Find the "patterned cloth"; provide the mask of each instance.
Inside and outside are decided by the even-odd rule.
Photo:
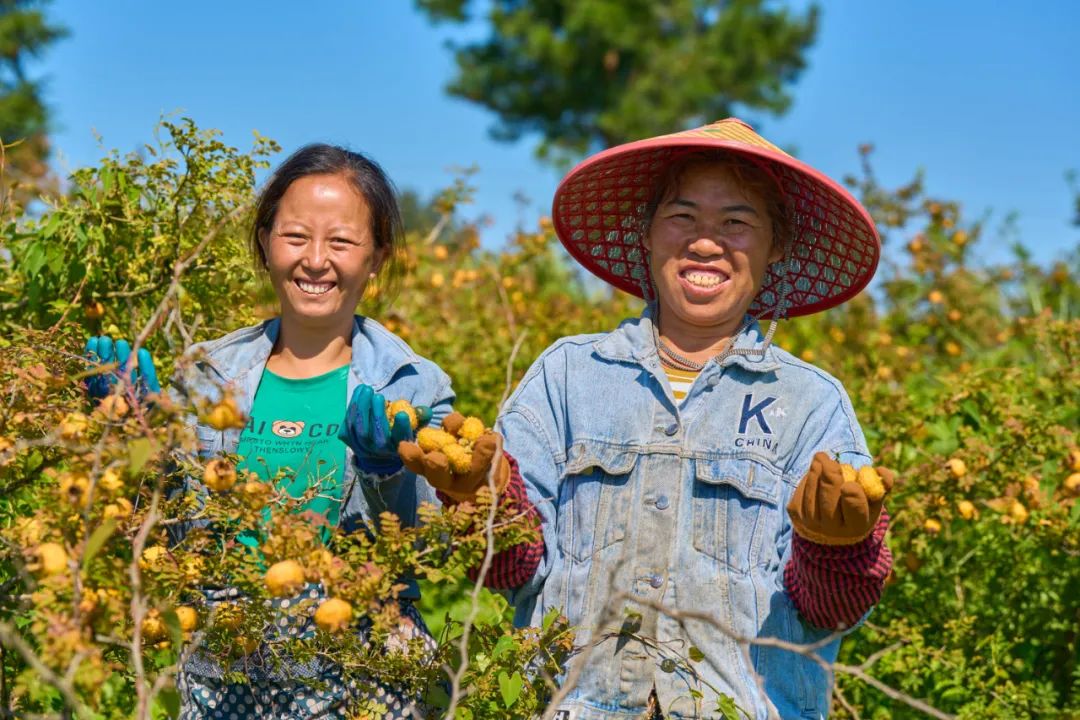
[[[250,681],[242,684],[225,683],[221,666],[204,654],[194,654],[178,677],[177,686],[182,698],[180,720],[241,720],[245,718],[271,718],[275,720],[301,720],[350,717],[349,709],[359,703],[376,708],[370,717],[388,720],[407,720],[424,717],[426,709],[417,698],[406,698],[399,690],[370,679],[344,680],[338,668],[324,662],[290,663],[271,665],[260,649],[235,665],[232,671],[243,671]],[[291,638],[304,637],[312,632],[310,614],[290,615],[284,611],[298,602],[317,601],[325,596],[320,585],[310,585],[298,597],[273,601],[281,616],[272,631]],[[402,620],[402,640],[407,641],[422,638],[428,651],[434,651],[435,644],[420,614],[408,600],[401,600],[400,605]],[[370,624],[362,619],[357,630],[364,636],[369,632]]]

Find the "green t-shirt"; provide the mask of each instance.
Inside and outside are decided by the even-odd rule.
[[[238,467],[251,470],[265,480],[274,478],[281,469],[288,474],[277,482],[293,497],[299,497],[315,484],[322,482],[319,494],[302,508],[323,515],[333,527],[337,525],[341,501],[346,445],[336,437],[345,412],[349,365],[345,365],[322,375],[304,379],[288,379],[265,369],[257,390],[248,424],[242,432],[236,452],[242,458]],[[252,533],[244,532],[239,539],[246,545],[256,548],[258,541]]]

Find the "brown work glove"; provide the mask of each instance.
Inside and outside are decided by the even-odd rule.
[[[873,531],[878,521],[885,496],[893,486],[894,474],[886,468],[876,468],[885,492],[876,500],[870,500],[860,482],[850,477],[846,480],[841,464],[822,452],[817,452],[814,457],[809,470],[800,482],[787,508],[795,531],[802,537],[816,543],[828,545],[847,545],[859,543]]]
[[[398,446],[398,453],[405,467],[418,475],[423,476],[432,487],[457,502],[473,501],[481,488],[488,487],[488,475],[495,464],[494,478],[496,494],[501,494],[509,482],[510,474],[510,465],[504,454],[499,451],[498,437],[494,431],[486,430],[473,442],[471,460],[465,472],[455,471],[447,454],[439,449],[426,451],[416,442],[401,442]],[[456,437],[466,418],[459,413],[455,412],[447,416],[442,423],[442,429]]]

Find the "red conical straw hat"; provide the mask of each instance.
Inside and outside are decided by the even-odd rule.
[[[876,227],[866,209],[839,184],[765,140],[739,119],[729,118],[698,128],[616,146],[586,159],[567,174],[558,187],[553,202],[553,220],[556,233],[571,255],[591,272],[619,289],[640,297],[651,280],[642,241],[642,218],[659,179],[669,164],[687,151],[722,150],[746,157],[774,177],[784,195],[793,231],[782,281],[778,271],[784,261],[772,265],[748,312],[759,317],[771,317],[779,301],[783,282],[787,316],[808,315],[840,304],[860,292],[870,281],[878,265],[881,244]]]

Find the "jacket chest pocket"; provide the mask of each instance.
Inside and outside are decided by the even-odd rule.
[[[607,447],[578,444],[571,448],[565,476],[560,486],[558,506],[558,543],[560,552],[578,562],[587,561],[598,553],[619,543],[625,538],[627,528],[630,488],[629,479],[637,458],[636,454]]]
[[[775,542],[784,510],[780,506],[782,479],[779,473],[768,466],[750,459],[730,458],[719,460],[697,460],[693,493],[693,545],[696,550],[737,572],[745,573],[758,566],[778,563],[778,549]]]

